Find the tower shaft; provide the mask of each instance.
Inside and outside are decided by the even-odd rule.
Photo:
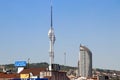
[[[53,64],[54,62],[54,45],[52,41],[50,41],[50,48],[49,52],[50,60],[50,64]]]

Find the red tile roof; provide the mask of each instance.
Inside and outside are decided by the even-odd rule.
[[[19,74],[15,73],[11,73],[9,74],[1,72],[0,73],[0,78],[20,78],[20,74],[27,74],[31,73],[36,76],[40,76],[39,75],[41,71],[46,71],[46,68],[32,68],[28,69],[25,69],[21,72]]]
[[[19,74],[15,73],[8,74],[6,73],[0,72],[0,78],[19,78]]]
[[[41,71],[46,71],[46,68],[32,68],[28,69],[25,69],[21,72],[18,74],[27,74],[31,73],[35,76],[38,76],[39,75]]]

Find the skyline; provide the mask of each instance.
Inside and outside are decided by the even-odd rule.
[[[55,0],[52,1],[53,5],[53,26],[55,33],[56,37],[56,41],[54,47],[55,62],[59,64],[64,64],[64,53],[66,53],[66,65],[73,66],[77,66],[78,61],[79,49],[80,44],[87,46],[92,52],[93,58],[93,68],[100,68],[111,69],[120,70],[120,66],[119,59],[120,53],[119,49],[120,45],[120,36],[119,38],[120,30],[120,22],[119,24],[120,18],[120,4],[119,6],[120,2],[119,0],[108,0],[104,1],[104,0],[97,1],[93,0],[89,1],[89,0],[82,1],[82,0],[69,1],[59,0],[61,1]],[[38,0],[34,1],[30,0],[22,0],[18,1],[12,0],[13,1],[5,0],[1,0],[0,3],[0,38],[1,36],[0,43],[0,52],[2,56],[0,58],[0,64],[14,63],[15,61],[20,60],[26,60],[30,57],[30,62],[48,62],[49,64],[49,44],[48,31],[50,27],[50,0]]]

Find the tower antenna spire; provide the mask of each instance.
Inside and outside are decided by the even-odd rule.
[[[51,6],[50,4],[51,8],[51,29],[53,27],[53,23],[52,16],[52,0],[50,0]]]

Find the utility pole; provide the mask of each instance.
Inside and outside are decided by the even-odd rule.
[[[66,51],[64,54],[64,66],[66,66]]]
[[[28,64],[27,68],[29,68],[30,62],[30,58],[28,58]]]

